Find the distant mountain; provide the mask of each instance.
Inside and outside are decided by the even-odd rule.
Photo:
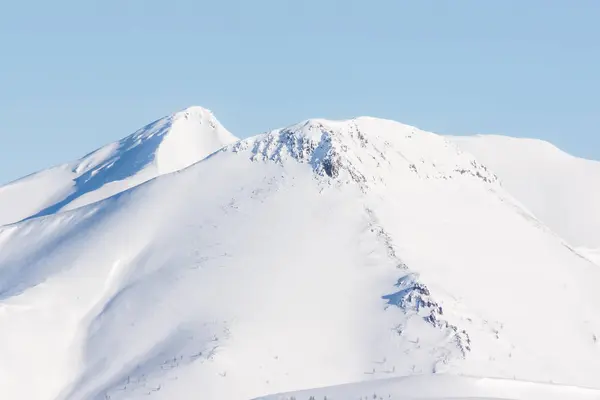
[[[189,166],[224,146],[238,140],[216,120],[211,112],[200,107],[191,107],[182,111],[155,121],[122,140],[103,147],[74,162],[57,166],[28,176],[4,186],[0,187],[0,225],[16,222],[27,218],[51,214],[75,208],[104,199],[160,175],[176,171]]]
[[[599,388],[600,364],[600,269],[517,202],[485,164],[446,138],[392,121],[363,117],[345,121],[310,120],[215,148],[233,138],[217,122],[200,124],[211,132],[223,132],[224,138],[210,142],[213,148],[177,155],[179,150],[194,148],[198,135],[187,135],[162,158],[160,145],[145,153],[152,157],[127,156],[129,145],[97,157],[80,170],[99,171],[89,177],[104,176],[93,190],[80,189],[77,201],[0,228],[0,398],[38,400],[63,399],[250,399],[275,393],[395,377],[438,374],[463,374]],[[107,183],[130,179],[148,168],[156,178],[108,197]],[[82,205],[85,195],[101,190],[103,200]],[[174,119],[185,121],[185,112]]]
[[[564,152],[548,142],[532,139],[524,139],[490,135],[458,136],[449,138],[463,149],[475,155],[477,159],[493,170],[499,177],[504,187],[550,228],[580,250],[584,254],[597,260],[600,253],[600,179],[600,162],[578,158]]]

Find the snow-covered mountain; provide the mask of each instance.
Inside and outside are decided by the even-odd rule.
[[[16,222],[34,216],[48,215],[59,211],[72,209],[104,199],[160,175],[176,171],[187,167],[226,145],[238,140],[216,120],[211,112],[200,107],[191,107],[182,111],[155,121],[122,140],[103,147],[74,162],[57,166],[28,176],[4,186],[0,187],[0,225]]]
[[[504,187],[550,228],[560,235],[585,255],[600,262],[600,162],[578,158],[566,153],[549,143],[541,140],[516,138],[492,135],[480,135],[476,136],[458,136],[449,138],[463,149],[475,155],[477,159],[493,170],[499,177]]]
[[[311,120],[232,143],[179,172],[164,175],[98,202],[0,227],[0,399],[250,399],[269,394],[383,378],[436,373],[464,374],[596,387],[600,373],[600,295],[596,290],[600,269],[572,249],[568,243],[525,210],[500,184],[495,174],[446,138],[391,121],[359,117],[348,121]]]

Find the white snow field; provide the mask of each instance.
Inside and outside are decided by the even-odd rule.
[[[600,266],[600,248],[597,249],[579,248],[576,250],[581,254],[586,257]]]
[[[564,152],[550,143],[541,140],[516,138],[492,135],[478,135],[474,136],[457,136],[449,138],[463,149],[475,155],[477,159],[494,171],[499,177],[504,187],[542,221],[571,244],[577,247],[580,253],[600,263],[600,166],[600,162],[578,158]]]
[[[308,400],[312,397],[316,400],[414,400],[418,399],[427,400],[568,400],[597,400],[600,396],[600,390],[509,380],[441,375],[416,375],[416,376],[378,380],[296,392],[266,396],[255,400]]]
[[[225,145],[238,140],[220,124],[208,110],[198,107],[191,107],[185,110],[157,120],[118,142],[107,145],[74,162],[57,166],[34,174],[0,187],[0,225],[16,222],[34,216],[48,215],[63,210],[72,209],[104,199],[160,175],[176,171],[189,166]]]
[[[94,203],[68,210],[62,209],[0,228],[0,399],[52,400],[161,399],[245,400],[276,393],[379,379],[426,374],[461,374],[595,388],[600,388],[600,270],[514,200],[486,167],[445,138],[391,121],[363,117],[346,121],[311,120],[233,143],[187,168],[157,178]],[[198,130],[165,152],[170,172],[191,161],[187,140],[202,142],[214,131]]]

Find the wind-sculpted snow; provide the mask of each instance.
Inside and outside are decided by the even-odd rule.
[[[0,397],[39,400],[195,399],[244,400],[272,393],[411,375],[453,373],[588,386],[595,386],[600,372],[600,299],[595,288],[600,278],[600,268],[566,246],[564,241],[527,212],[504,190],[490,170],[440,136],[393,122],[368,117],[345,121],[312,120],[233,143],[185,169],[165,175],[93,204],[0,227]],[[108,171],[110,164],[90,163],[86,168]]]
[[[209,111],[199,107],[191,107],[185,110],[160,119],[142,128],[128,137],[99,149],[72,163],[61,165],[14,182],[0,188],[0,225],[51,214],[75,208],[101,200],[138,185],[157,176],[179,170],[189,166],[225,145],[238,140],[220,124]]]

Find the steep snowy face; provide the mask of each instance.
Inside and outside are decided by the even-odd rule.
[[[0,228],[0,398],[85,400],[108,399],[250,399],[268,394],[382,378],[443,372],[594,386],[600,373],[600,297],[595,289],[600,271],[519,205],[486,167],[443,137],[390,121],[361,117],[348,121],[312,120],[233,143],[176,174],[168,174],[94,204]]]
[[[181,170],[197,162],[222,147],[239,140],[223,127],[210,111],[200,107],[191,107],[170,117],[168,134],[164,135],[154,154],[154,164],[159,175]]]
[[[157,176],[183,169],[200,160],[225,145],[235,142],[237,138],[227,131],[216,119],[211,112],[200,107],[192,107],[155,121],[122,140],[108,145],[89,154],[75,162],[55,167],[29,176],[0,188],[0,225],[11,223],[30,217],[46,215],[78,207],[98,201],[135,186]]]
[[[566,153],[549,143],[540,140],[515,138],[490,135],[448,137],[461,148],[469,152],[495,172],[501,180],[504,187],[529,209],[538,218],[574,246],[583,248],[583,252],[588,253],[590,248],[600,252],[600,187],[600,162],[578,158]]]

